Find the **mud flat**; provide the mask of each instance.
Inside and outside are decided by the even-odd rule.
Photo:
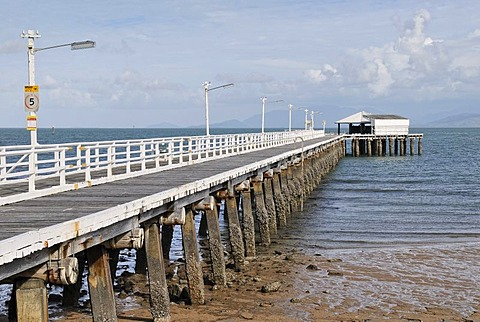
[[[322,251],[309,255],[299,250],[282,248],[273,241],[269,248],[259,248],[257,258],[249,260],[243,271],[239,272],[227,268],[227,287],[219,288],[206,284],[205,305],[190,306],[181,301],[172,305],[172,321],[178,321],[353,321],[480,321],[480,265],[480,247],[479,243],[408,247],[392,249],[348,250]],[[116,297],[119,321],[152,321],[148,308],[148,289],[143,281],[133,279],[131,292]],[[67,312],[57,321],[87,321],[91,319],[90,313],[82,313],[80,308],[77,312]]]

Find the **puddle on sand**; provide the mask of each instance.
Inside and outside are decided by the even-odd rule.
[[[478,287],[480,283],[480,243],[457,244],[402,248],[351,250],[337,250],[321,251],[322,259],[318,265],[320,270],[297,275],[298,285],[303,291],[307,290],[314,304],[322,304],[339,314],[374,308],[386,314],[394,312],[415,310],[424,311],[430,308],[442,308],[458,312],[458,316],[467,317],[480,307],[480,293]],[[328,275],[327,270],[335,271],[336,274]],[[324,258],[340,259],[330,262]]]

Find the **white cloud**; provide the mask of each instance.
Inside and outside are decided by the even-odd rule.
[[[313,82],[318,83],[324,83],[332,80],[334,74],[336,83],[341,82],[340,86],[361,86],[370,92],[373,97],[386,96],[395,90],[408,89],[415,91],[429,87],[431,91],[438,90],[440,94],[446,86],[452,91],[459,86],[452,87],[447,84],[447,79],[453,75],[448,75],[448,71],[455,71],[465,77],[475,77],[479,75],[480,58],[471,53],[452,57],[446,54],[452,52],[450,42],[428,36],[426,32],[426,25],[431,19],[430,13],[426,10],[420,10],[404,27],[397,39],[380,47],[376,46],[356,49],[351,49],[341,62],[337,62],[337,68],[333,63],[330,69],[324,68],[306,70],[305,76]],[[476,30],[465,38],[477,39],[474,35],[480,34],[479,30]],[[461,48],[462,52],[468,51],[468,47]],[[331,76],[326,71],[333,71]]]

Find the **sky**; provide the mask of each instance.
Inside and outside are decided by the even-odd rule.
[[[407,0],[309,1],[302,0],[212,1],[108,1],[85,0],[81,1],[17,1],[3,0],[0,15],[0,127],[25,127],[26,113],[23,108],[24,86],[28,84],[27,53],[27,40],[20,37],[21,31],[38,30],[41,36],[35,40],[35,47],[39,48],[85,40],[95,40],[95,49],[72,51],[67,47],[37,52],[35,56],[36,81],[40,89],[39,127],[147,127],[157,124],[170,123],[181,126],[204,125],[205,109],[203,82],[210,81],[212,87],[230,83],[235,86],[209,92],[210,123],[233,119],[244,120],[257,115],[259,119],[251,127],[259,127],[263,96],[267,97],[266,108],[270,115],[288,116],[288,105],[318,111],[331,127],[336,120],[360,111],[397,114],[410,118],[413,123],[422,123],[452,115],[477,112],[480,98],[480,1],[411,1]],[[299,121],[303,118],[303,111],[295,110],[292,117]]]

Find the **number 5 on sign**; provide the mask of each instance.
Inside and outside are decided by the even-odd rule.
[[[25,86],[24,89],[24,101],[25,111],[30,112],[37,112],[39,108],[39,99],[38,88],[37,84],[32,86]]]

